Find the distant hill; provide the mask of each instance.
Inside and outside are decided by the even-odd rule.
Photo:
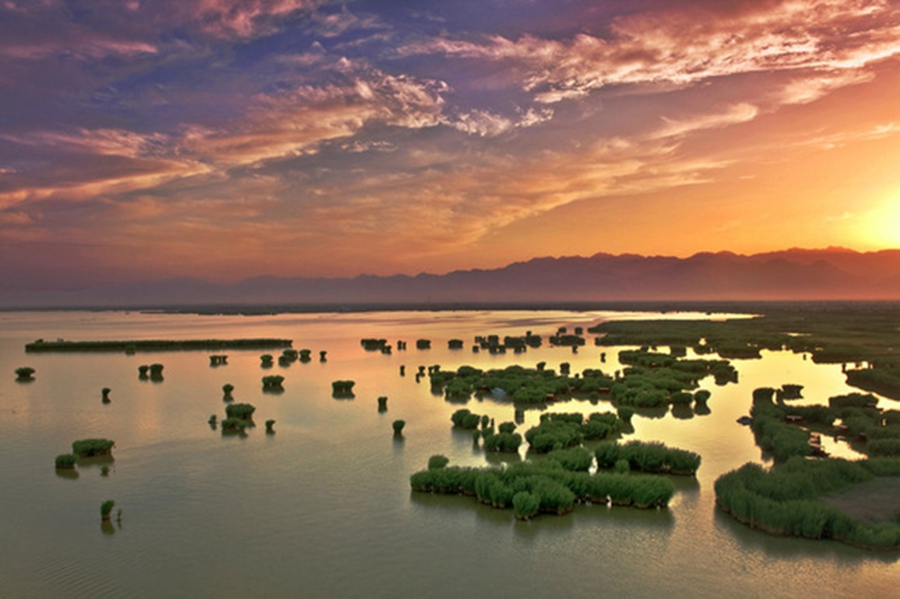
[[[841,248],[817,250],[797,249],[745,256],[727,252],[701,253],[685,258],[654,256],[596,254],[590,257],[536,258],[497,269],[457,271],[442,275],[431,274],[384,276],[363,275],[352,278],[287,278],[262,275],[227,286],[195,279],[176,279],[62,292],[25,293],[10,289],[0,290],[0,307],[166,307],[178,305],[277,305],[444,304],[642,301],[699,301],[900,299],[900,249],[862,253]]]

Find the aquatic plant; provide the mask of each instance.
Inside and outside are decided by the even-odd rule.
[[[327,359],[326,357],[327,351],[325,350],[321,350],[319,353],[319,358],[320,362],[324,362],[328,360]]]
[[[251,420],[256,408],[252,405],[247,403],[236,403],[234,404],[230,404],[226,406],[226,414],[228,418],[237,418],[247,420]]]
[[[466,429],[476,429],[479,425],[481,421],[481,416],[473,413],[465,407],[454,412],[451,416],[451,420],[455,427]]]
[[[31,367],[20,367],[15,369],[15,373],[18,381],[31,381],[34,377],[35,369]]]
[[[392,424],[394,435],[398,436],[402,434],[402,431],[405,425],[405,420],[395,420]]]
[[[772,534],[799,536],[816,539],[831,539],[862,547],[882,549],[900,547],[900,525],[896,520],[887,522],[863,522],[822,501],[820,497],[827,495],[831,496],[877,477],[900,475],[900,460],[889,458],[874,458],[853,462],[834,458],[811,460],[795,457],[766,471],[759,464],[749,463],[719,477],[714,484],[717,504],[739,521]]]
[[[352,380],[337,380],[332,382],[333,396],[337,398],[346,397],[354,398],[353,392],[353,388],[356,382]]]
[[[226,365],[228,356],[221,354],[213,354],[209,356],[210,362],[210,367],[216,367],[222,365]]]
[[[164,368],[163,364],[155,363],[149,366],[149,375],[151,380],[157,381],[161,381],[163,378],[162,373]]]
[[[235,386],[229,383],[227,383],[222,387],[223,393],[223,400],[227,401],[231,401],[233,399],[232,394]]]
[[[64,340],[46,341],[40,339],[25,345],[26,352],[108,352],[123,351],[127,354],[132,354],[136,351],[207,350],[242,349],[257,349],[281,347],[289,347],[292,341],[284,339],[241,339],[223,340],[217,339],[195,340],[125,340],[103,341],[68,341]]]
[[[484,439],[484,447],[486,451],[498,452],[517,453],[523,439],[520,434],[512,432],[502,432],[495,434],[491,428],[481,432]],[[474,431],[473,437],[477,442],[477,437],[478,431]]]
[[[61,454],[55,457],[55,467],[58,469],[70,469],[74,468],[77,461],[77,456],[73,454]]]
[[[504,433],[509,434],[514,433],[517,426],[514,422],[504,422],[499,425],[498,429],[499,433],[503,434]]]
[[[625,423],[630,423],[635,411],[634,409],[628,406],[619,406],[617,409],[617,417]]]
[[[526,462],[499,467],[475,468],[449,467],[416,472],[409,478],[412,491],[452,494],[474,495],[477,500],[496,508],[512,508],[522,517],[531,517],[539,513],[564,514],[571,511],[575,501],[605,503],[609,497],[614,504],[646,508],[666,506],[674,494],[674,485],[665,478],[653,475],[592,474],[567,470],[554,460],[543,460],[538,463]],[[517,501],[514,497],[523,492],[529,493],[538,504],[538,509],[523,496]]]
[[[223,434],[236,433],[244,434],[246,428],[252,425],[249,421],[242,418],[230,417],[221,421],[220,426]]]
[[[377,398],[378,404],[378,412],[382,412],[387,410],[387,405],[388,397],[384,396],[382,396]]]
[[[547,454],[547,459],[553,460],[557,462],[566,470],[576,472],[587,472],[593,463],[593,455],[586,449],[582,447],[574,447],[566,449],[561,449],[552,451]]]
[[[111,388],[105,387],[101,390],[101,397],[102,403],[106,404],[110,403],[109,393],[111,392]]]
[[[110,520],[110,515],[115,504],[115,500],[107,500],[102,503],[100,509],[102,520],[106,521]]]
[[[141,365],[138,367],[139,373],[139,377],[140,379],[144,379],[148,378],[149,369],[149,365]]]
[[[612,442],[601,443],[595,450],[594,454],[596,458],[598,468],[605,469],[617,468],[617,463],[621,460],[627,460],[630,470],[654,473],[665,473],[681,475],[694,475],[701,464],[701,456],[693,452],[675,448],[670,448],[659,442],[651,442],[631,441],[622,445]]]
[[[274,434],[275,432],[273,427],[277,420],[271,419],[265,421],[266,433],[267,434]]]
[[[272,392],[283,391],[283,385],[284,377],[279,375],[270,375],[262,377],[262,385],[263,391]]]
[[[110,455],[115,443],[111,440],[99,438],[90,438],[73,442],[72,447],[72,453],[82,458],[99,456]]]
[[[428,466],[426,467],[430,470],[440,469],[446,467],[449,462],[449,458],[443,455],[437,454],[431,456],[428,461]]]
[[[264,354],[260,356],[261,363],[261,367],[266,368],[271,367],[273,364],[274,357],[270,354]]]
[[[513,507],[516,518],[522,520],[529,520],[537,514],[540,508],[540,500],[534,495],[527,491],[520,491],[513,496]]]
[[[430,349],[431,345],[431,341],[428,339],[418,339],[416,342],[416,348],[422,350],[426,349]]]
[[[385,339],[365,338],[361,340],[361,344],[366,351],[378,351],[383,349],[387,344],[387,340]]]

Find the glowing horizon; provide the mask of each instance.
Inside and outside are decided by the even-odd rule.
[[[389,275],[499,267],[534,257],[628,253],[684,257],[704,251],[758,252],[839,246],[866,252],[900,246],[900,29],[900,8],[888,1],[824,0],[749,2],[635,0],[608,6],[586,1],[420,3],[320,0],[98,0],[89,6],[66,0],[11,0],[0,5],[0,77],[4,97],[0,131],[0,280],[19,289],[186,277],[231,282],[258,275],[299,276]]]

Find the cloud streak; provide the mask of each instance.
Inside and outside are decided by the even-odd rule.
[[[506,247],[526,245],[508,235],[539,220],[551,230],[564,209],[641,203],[692,188],[726,189],[736,180],[762,186],[764,168],[789,152],[842,151],[897,139],[900,112],[887,99],[900,90],[894,68],[900,56],[900,8],[887,1],[641,2],[595,11],[592,3],[572,2],[550,22],[541,18],[540,4],[492,3],[488,19],[435,2],[418,10],[324,0],[99,0],[89,5],[61,0],[0,3],[0,80],[8,113],[0,119],[0,244],[31,244],[35,270],[51,269],[39,244],[68,243],[86,249],[79,259],[121,274],[128,260],[151,263],[148,246],[172,274],[217,273],[223,278],[267,272],[309,274],[415,271],[437,262],[448,268],[480,264]],[[588,254],[600,249],[587,220],[565,240],[584,237]],[[285,264],[277,257],[283,250],[317,258],[315,263]],[[224,238],[237,250],[209,253]],[[839,96],[848,108],[826,107]],[[727,222],[751,222],[730,214]]]

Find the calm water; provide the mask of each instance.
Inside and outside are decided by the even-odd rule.
[[[605,348],[608,363],[600,365],[600,349],[588,344],[578,352],[548,346],[519,355],[472,354],[469,349],[474,335],[538,333],[546,337],[560,326],[589,326],[605,318],[635,317],[631,314],[552,312],[463,312],[285,315],[252,317],[70,312],[66,313],[0,313],[0,480],[0,581],[3,596],[71,597],[186,596],[456,596],[475,591],[500,596],[726,596],[771,597],[892,596],[900,582],[898,556],[869,553],[834,543],[770,537],[739,525],[714,509],[713,482],[720,474],[761,457],[749,430],[734,421],[748,411],[753,387],[802,383],[807,403],[824,403],[829,396],[849,391],[837,366],[817,365],[791,353],[766,353],[762,360],[736,361],[741,384],[718,387],[709,380],[711,415],[688,417],[634,417],[635,439],[658,440],[701,453],[704,461],[696,479],[674,479],[679,490],[668,511],[581,506],[572,515],[516,523],[510,511],[493,510],[468,498],[411,494],[407,478],[440,452],[459,465],[485,465],[499,460],[473,448],[470,434],[452,432],[449,415],[459,407],[431,394],[427,379],[417,385],[413,375],[418,365],[501,367],[506,365],[571,362],[573,374],[591,366],[614,372],[618,348]],[[228,351],[229,365],[211,368],[207,352],[164,352],[148,354],[24,354],[24,343],[37,339],[239,338],[272,336],[294,339],[294,349],[313,349],[313,362],[262,370],[258,351]],[[99,464],[79,466],[77,479],[59,477],[52,468],[55,455],[70,451],[72,440],[103,436],[117,441],[107,477]],[[235,401],[255,404],[257,426],[245,437],[224,437],[206,423],[212,413],[224,418],[221,386],[233,383]],[[364,351],[358,342],[363,336],[407,340],[410,349],[386,355]],[[512,405],[473,398],[466,407],[501,421],[514,420]],[[123,511],[122,523],[102,530],[98,505],[111,497]],[[355,400],[333,400],[330,382],[339,379],[355,379]],[[155,362],[165,364],[163,383],[138,380],[137,366]],[[262,394],[260,380],[265,373],[285,375],[283,395]],[[554,411],[608,411],[610,404],[572,401],[551,407]],[[37,369],[35,382],[16,383],[13,370],[26,364]],[[394,439],[390,423],[397,418],[407,422],[402,441]],[[540,412],[527,411],[520,433],[537,422]],[[467,350],[447,350],[447,339],[464,338]],[[416,338],[432,338],[432,350],[415,350]],[[379,415],[376,398],[388,395],[388,412]],[[275,418],[276,435],[265,435],[263,421]],[[101,388],[111,387],[110,405],[100,403]],[[327,363],[317,361],[319,349],[328,351]],[[834,453],[852,454],[847,448],[833,446]]]

